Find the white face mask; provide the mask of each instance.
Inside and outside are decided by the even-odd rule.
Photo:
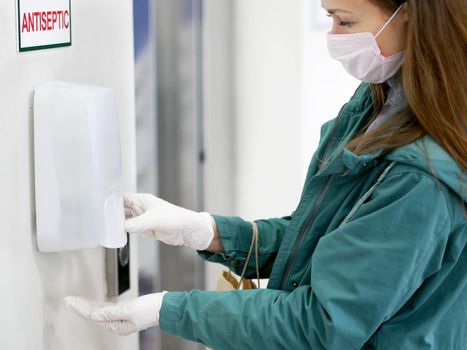
[[[376,39],[385,29],[401,9],[403,5],[401,5],[389,19],[375,36],[370,32],[366,32],[351,34],[327,34],[327,40],[328,50],[331,57],[341,62],[349,74],[362,81],[368,83],[382,83],[397,73],[403,62],[404,56],[403,51],[388,57],[383,56],[377,43]]]

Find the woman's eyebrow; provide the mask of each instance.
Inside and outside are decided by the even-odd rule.
[[[347,10],[339,9],[327,9],[323,6],[322,6],[325,11],[330,14],[335,14],[333,13],[340,12],[347,13],[351,14],[352,12]]]

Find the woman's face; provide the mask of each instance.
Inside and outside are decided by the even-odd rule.
[[[330,34],[348,34],[364,32],[370,32],[376,35],[386,22],[392,15],[388,10],[379,7],[369,0],[321,0],[322,6],[333,19],[333,25]],[[390,56],[404,50],[406,43],[406,39],[408,14],[405,4],[396,16],[379,36],[376,40],[384,56]]]

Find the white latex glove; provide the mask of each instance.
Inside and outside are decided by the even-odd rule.
[[[128,233],[138,233],[150,238],[159,240],[167,244],[175,246],[183,245],[198,250],[204,250],[208,248],[214,237],[213,221],[212,216],[208,213],[203,212],[199,213],[179,207],[150,194],[138,194],[128,193],[123,195],[126,217],[125,228]]]
[[[130,301],[116,303],[100,302],[89,300],[83,297],[69,296],[65,297],[65,302],[66,306],[88,321],[112,332],[119,335],[126,335],[159,325],[159,315],[162,304],[163,298],[166,292],[155,293],[142,296]]]

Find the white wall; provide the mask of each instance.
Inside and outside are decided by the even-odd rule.
[[[134,123],[134,89],[132,31],[132,1],[82,0],[72,2],[73,38],[73,47],[18,54],[16,46],[16,24],[15,1],[1,1],[0,6],[0,141],[0,182],[2,198],[0,202],[0,272],[0,349],[11,350],[117,349],[136,350],[138,345],[137,336],[122,338],[96,328],[81,320],[64,307],[63,298],[69,294],[81,295],[101,300],[105,298],[104,258],[103,249],[94,249],[75,252],[44,254],[37,252],[35,237],[32,107],[33,88],[40,83],[51,80],[63,80],[112,87],[116,92],[122,135],[126,190],[135,190]],[[121,297],[125,299],[137,296],[135,248],[133,244],[132,290]]]
[[[302,0],[238,0],[234,9],[235,26],[234,68],[235,135],[235,210],[238,215],[251,219],[288,215],[294,210],[298,200],[302,183],[302,175],[300,171],[300,159],[301,101],[303,39],[302,24]]]
[[[238,215],[248,219],[254,219],[288,215],[295,209],[302,186],[301,159],[302,77],[303,36],[302,27],[302,0],[206,0],[205,7],[205,142],[207,157],[205,171],[206,211],[226,215]],[[208,263],[206,273],[208,289],[215,289],[220,267]]]

